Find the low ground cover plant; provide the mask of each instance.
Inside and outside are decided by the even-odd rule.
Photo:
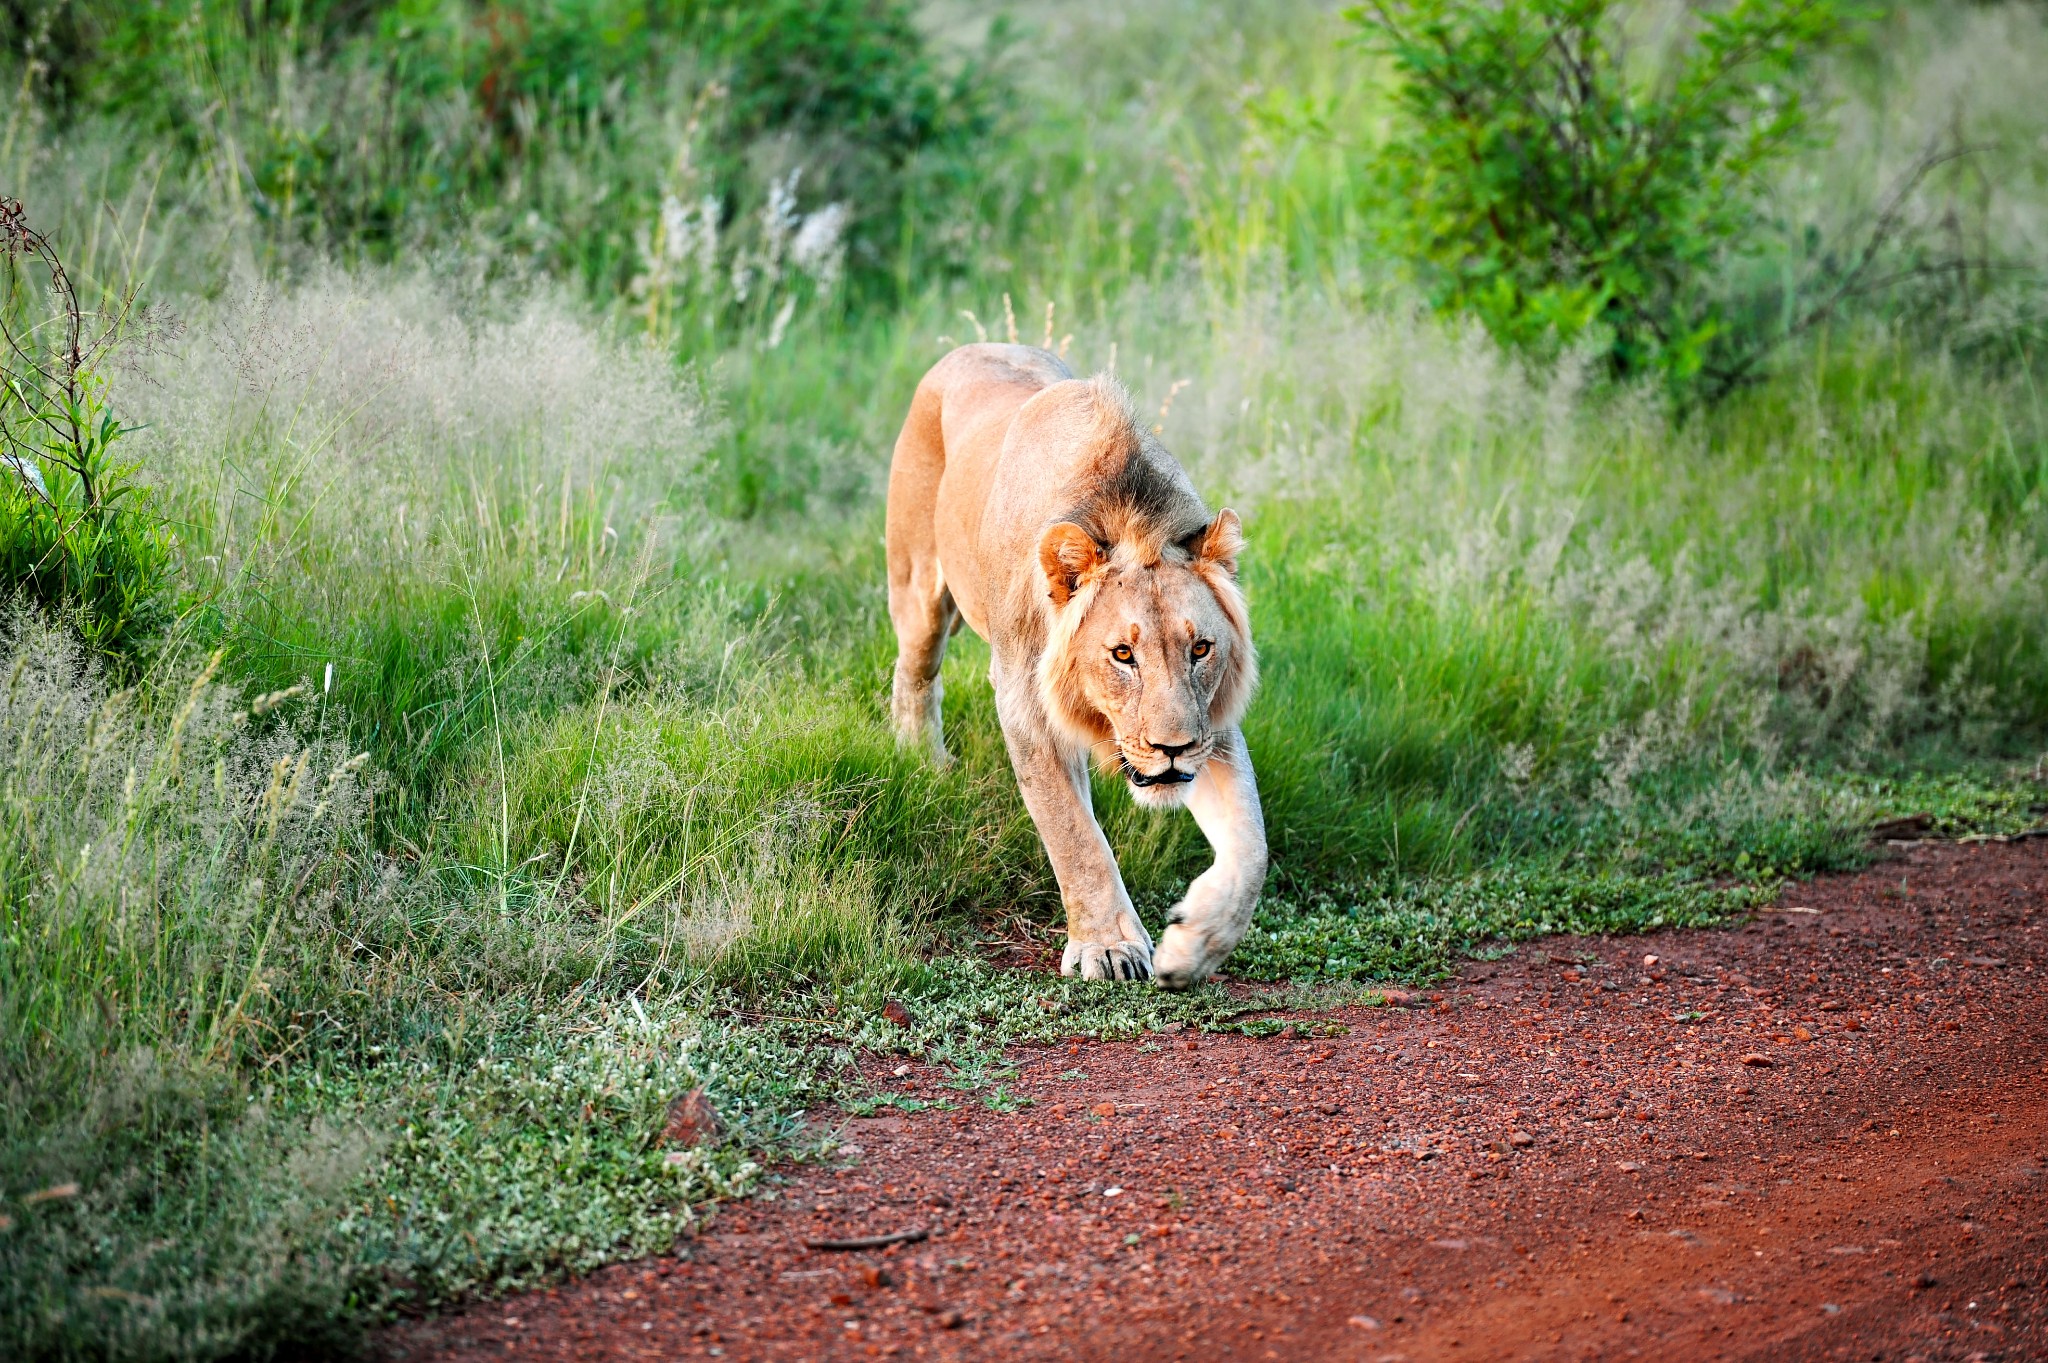
[[[1115,15],[1061,3],[1024,8],[1012,67],[1030,137],[989,130],[967,208],[918,221],[896,293],[822,295],[787,253],[825,199],[783,205],[784,293],[759,294],[768,203],[699,270],[702,217],[648,196],[615,216],[633,266],[507,271],[497,244],[380,264],[371,227],[298,199],[307,237],[253,223],[202,155],[131,195],[140,116],[21,112],[0,160],[81,278],[171,309],[180,326],[108,357],[101,392],[161,556],[138,650],[106,647],[18,567],[0,633],[0,1341],[25,1357],[209,1358],[347,1352],[376,1320],[664,1249],[790,1160],[829,1152],[833,1108],[932,1103],[858,1078],[872,1052],[919,1053],[954,1076],[943,1102],[1007,1106],[1005,1048],[1172,1025],[1264,1029],[1272,1005],[1361,1001],[1536,935],[1728,922],[1796,876],[1860,863],[1873,822],[1924,812],[1946,833],[2037,824],[2048,687],[2048,441],[2026,281],[2003,277],[1938,335],[1853,309],[1800,339],[1720,404],[1678,405],[1661,381],[1616,381],[1604,349],[1531,355],[1373,268],[1370,155],[1331,133],[1396,116],[1387,76],[1320,6],[1163,0]],[[1251,543],[1242,567],[1267,681],[1246,722],[1276,854],[1261,915],[1221,986],[1179,998],[996,966],[1052,945],[1058,899],[1001,752],[983,646],[963,635],[946,662],[952,768],[933,771],[889,742],[879,500],[889,443],[914,380],[950,344],[979,336],[1047,343],[1082,371],[1114,367],[1205,492],[1242,510]],[[1878,203],[1928,125],[1957,114],[2000,126],[2024,169],[2042,117],[1957,74],[2048,47],[2037,11],[1902,9],[1881,36],[1810,71],[1834,151],[1788,154],[1770,195]],[[1097,799],[1140,908],[1156,919],[1204,857],[1190,821],[1149,817],[1108,786]],[[534,147],[585,135],[550,102],[576,64],[538,41],[574,7],[531,7],[508,127]],[[462,182],[486,221],[575,236],[510,160]],[[928,6],[914,32],[942,71],[987,49],[979,10]],[[720,1119],[716,1138],[686,1148],[663,1138],[670,1103],[701,1087]],[[816,14],[901,55],[904,10],[822,6]],[[2032,201],[1998,197],[1984,219],[2008,258],[2039,245]],[[360,12],[306,8],[306,44],[343,63]],[[610,134],[576,145],[598,179],[640,173]],[[483,43],[485,10],[421,14]],[[740,95],[685,88],[677,123]],[[231,81],[218,130],[263,109]],[[0,535],[32,532],[16,486]],[[928,230],[958,264],[925,271]],[[719,320],[690,309],[714,277]]]

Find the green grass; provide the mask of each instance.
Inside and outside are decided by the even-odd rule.
[[[27,1358],[214,1358],[345,1352],[382,1313],[529,1285],[672,1244],[779,1158],[819,1158],[831,1143],[805,1112],[918,1101],[858,1079],[858,1055],[903,1050],[950,1068],[960,1102],[1009,1109],[1003,1047],[1173,1025],[1270,1031],[1263,1009],[1361,999],[1534,935],[1723,923],[1797,876],[1860,864],[1873,820],[1925,811],[1946,834],[2038,823],[2048,710],[2048,409],[2022,289],[2009,328],[1929,334],[1873,305],[1784,359],[1769,381],[1708,412],[1672,414],[1650,393],[1588,386],[1582,365],[1529,370],[1457,324],[1423,319],[1371,246],[1356,155],[1385,94],[1318,8],[1271,0],[1227,43],[1209,0],[1160,0],[1114,15],[1045,0],[1019,22],[1073,62],[1017,57],[1023,123],[992,143],[937,263],[891,300],[664,331],[637,301],[506,277],[507,238],[427,273],[333,267],[225,206],[204,176],[135,189],[135,133],[101,120],[34,126],[8,145],[30,204],[113,201],[74,236],[81,278],[138,277],[183,315],[183,339],[115,376],[112,392],[176,542],[175,616],[128,686],[87,666],[59,623],[9,615],[0,635],[0,1341]],[[950,769],[928,769],[889,739],[879,492],[907,393],[950,338],[1007,334],[1004,294],[1026,340],[1052,325],[1080,369],[1115,364],[1205,492],[1246,517],[1245,577],[1266,683],[1246,722],[1275,850],[1267,897],[1230,973],[1255,989],[1169,996],[991,967],[996,943],[1057,943],[1058,897],[1005,763],[980,641],[960,635],[945,666]],[[2038,15],[1997,5],[1960,19],[1911,10],[1839,67],[1843,157],[1802,168],[1787,196],[1867,201],[1906,119],[1988,51],[2048,51]],[[1207,854],[1186,816],[1154,817],[1105,784],[1096,801],[1139,906],[1155,923]],[[720,1140],[675,1164],[657,1139],[669,1100],[701,1084],[726,1120]],[[1997,219],[2023,238],[2035,209],[2016,170]],[[934,31],[978,41],[978,13],[934,8]],[[2039,111],[1981,109],[2023,149]],[[262,293],[225,265],[240,255],[270,270]]]

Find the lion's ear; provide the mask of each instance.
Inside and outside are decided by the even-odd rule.
[[[1053,603],[1057,607],[1065,605],[1079,588],[1082,578],[1104,561],[1103,549],[1086,531],[1074,523],[1062,521],[1051,526],[1043,534],[1039,547],[1039,557]]]
[[[1208,527],[1192,538],[1191,553],[1196,560],[1214,563],[1234,576],[1237,570],[1237,561],[1246,544],[1242,533],[1239,519],[1235,512],[1227,508],[1220,511]]]

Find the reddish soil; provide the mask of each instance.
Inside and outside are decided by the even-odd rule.
[[[840,1165],[789,1171],[771,1199],[733,1208],[679,1257],[618,1266],[567,1287],[404,1327],[384,1340],[392,1354],[419,1359],[945,1359],[2048,1359],[2048,839],[1969,848],[1922,843],[1863,874],[1812,883],[1742,930],[1533,943],[1406,1007],[1347,1010],[1303,1022],[1349,1028],[1341,1035],[1268,1038],[1180,1036],[1020,1051],[1022,1113],[936,1112],[849,1121]],[[804,1241],[928,1228],[927,1241],[868,1253],[809,1251]],[[916,1072],[900,1082],[935,1096],[938,1076]]]

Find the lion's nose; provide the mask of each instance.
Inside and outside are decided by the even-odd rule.
[[[1153,742],[1151,746],[1171,759],[1175,759],[1195,746],[1194,742],[1190,741],[1173,744],[1157,742]]]

